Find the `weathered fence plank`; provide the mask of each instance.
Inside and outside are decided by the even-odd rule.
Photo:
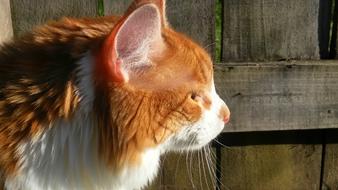
[[[169,0],[167,7],[168,17],[169,21],[174,28],[178,31],[185,33],[204,47],[214,56],[215,46],[215,0],[179,0]]]
[[[0,0],[0,26],[3,26],[1,27],[0,28],[0,48],[2,43],[12,38],[13,34],[12,23],[11,19],[10,2],[9,0]],[[0,170],[0,190],[3,186],[4,188],[4,179],[3,174]]]
[[[260,146],[251,145],[244,147],[233,147],[223,150],[222,155],[222,175],[221,180],[225,187],[224,189],[243,190],[314,190],[318,190],[320,181],[321,151],[321,145],[258,145]]]
[[[215,65],[215,81],[220,95],[226,99],[232,113],[231,123],[225,128],[224,132],[289,130],[294,129],[301,129],[334,128],[338,126],[337,110],[338,86],[338,61],[293,61],[291,62],[273,62],[237,64]],[[268,145],[261,144],[257,145],[241,146],[233,149],[222,149],[222,182],[230,189],[250,190],[287,189],[319,189],[320,181],[320,171],[322,151],[322,145]],[[294,137],[283,134],[280,141],[289,142],[296,138],[307,138],[300,136]],[[313,138],[320,138],[317,142],[321,142],[321,135]],[[256,142],[260,136],[256,133],[257,139],[251,142]],[[245,145],[246,139],[241,139]]]
[[[266,0],[230,0],[223,2],[223,32],[222,59],[228,67],[215,65],[215,78],[216,86],[221,96],[226,99],[232,113],[231,123],[225,128],[224,132],[255,131],[267,131],[301,129],[333,128],[338,126],[338,105],[336,100],[338,96],[338,63],[333,61],[329,62],[308,62],[304,61],[290,62],[279,62],[247,63],[247,61],[259,61],[312,59],[316,60],[320,58],[320,40],[325,41],[317,35],[323,35],[322,28],[318,28],[323,21],[319,11],[320,0],[288,0],[284,1]],[[260,145],[239,146],[232,149],[222,149],[222,182],[230,189],[250,190],[287,189],[320,189],[320,182],[322,145],[289,145],[285,144],[277,145]],[[289,142],[296,138],[305,138],[305,137],[280,136],[282,142]],[[260,137],[258,133],[252,133],[257,141]],[[242,63],[228,63],[242,61]],[[321,142],[319,138],[315,141]]]
[[[8,0],[0,0],[0,27],[0,43],[1,43],[8,40],[12,38],[13,34],[12,24],[10,6],[10,1]]]
[[[26,31],[31,30],[33,26],[44,23],[49,20],[54,20],[58,19],[62,17],[70,16],[74,17],[93,16],[97,16],[98,12],[97,6],[98,4],[97,0],[80,0],[82,1],[74,0],[55,0],[51,1],[39,0],[30,1],[24,0],[11,0],[11,5],[13,26],[14,34],[19,35]]]
[[[269,0],[224,0],[223,40],[222,59],[224,62],[235,61],[255,61],[289,59],[319,59],[318,25],[319,7],[319,0],[287,0],[283,1]]]
[[[128,7],[133,1],[134,0],[104,0],[104,14],[107,15],[121,15],[126,11]]]
[[[338,166],[338,144],[327,144],[326,146],[324,167],[323,181],[322,188],[323,190],[338,189],[338,180],[337,176]]]
[[[215,76],[216,88],[223,99],[225,99],[232,112],[232,116],[230,124],[224,130],[229,132],[242,131],[258,131],[281,130],[302,129],[335,128],[338,126],[338,61],[293,61],[291,62],[279,62],[247,63],[245,67],[241,64],[215,65]]]
[[[338,144],[330,144],[330,140],[331,141],[337,142],[334,140],[337,139],[338,134],[334,133],[332,134],[328,132],[325,139],[327,144],[325,144],[325,151],[323,169],[323,178],[322,187],[321,187],[323,190],[338,189],[338,180],[337,176],[338,166]],[[334,27],[332,31],[333,33],[331,37],[332,40],[335,40],[335,42],[331,42],[331,52],[335,47],[335,58],[338,59],[338,0],[335,0],[335,7],[333,15],[333,27]]]
[[[338,167],[338,146],[337,142],[338,132],[337,130],[327,130],[329,131],[325,131],[325,138],[323,138],[325,142],[324,147],[325,148],[323,160],[324,160],[323,165],[323,173],[322,190],[331,190],[338,189],[338,179],[337,175]]]
[[[166,9],[169,22],[176,30],[182,32],[186,34],[203,46],[214,56],[215,46],[215,0],[188,0],[184,1],[180,0],[168,0]],[[132,0],[120,1],[122,0],[104,0],[105,14],[122,14],[128,6]]]

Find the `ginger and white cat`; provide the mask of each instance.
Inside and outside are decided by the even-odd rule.
[[[213,80],[213,67],[210,57],[202,48],[185,36],[172,30],[166,21],[164,0],[135,0],[122,18],[113,16],[93,19],[65,19],[42,26],[29,33],[2,46],[0,52],[0,165],[4,188],[10,190],[42,190],[109,189],[118,190],[141,189],[155,178],[159,165],[160,155],[168,151],[180,151],[198,149],[206,145],[221,132],[230,115],[228,108],[216,93]]]

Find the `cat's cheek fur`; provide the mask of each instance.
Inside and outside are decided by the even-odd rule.
[[[216,92],[214,85],[213,84],[210,92],[211,100],[211,104],[210,108],[202,108],[202,113],[200,119],[196,122],[186,126],[184,126],[175,134],[168,139],[170,145],[169,148],[170,150],[179,151],[192,150],[199,149],[206,145],[219,134],[220,134],[224,127],[223,115],[220,115],[221,110],[225,107],[227,109],[226,105]]]

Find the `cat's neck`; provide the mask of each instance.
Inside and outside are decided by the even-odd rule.
[[[155,177],[159,166],[159,161],[161,150],[160,148],[156,148],[145,150],[141,156],[139,165],[135,166],[125,166],[119,171],[115,171],[106,166],[100,159],[97,150],[97,132],[91,116],[83,113],[75,115],[74,121],[57,121],[38,138],[31,142],[27,142],[21,146],[22,166],[21,173],[15,179],[7,181],[7,187],[14,187],[37,190],[41,189],[122,189],[132,189],[145,185]]]

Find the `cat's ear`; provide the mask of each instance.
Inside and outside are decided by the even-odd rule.
[[[131,12],[141,6],[147,4],[151,4],[149,3],[156,5],[159,10],[161,18],[161,23],[163,27],[167,27],[168,25],[167,19],[166,16],[166,0],[134,0],[132,4],[129,7],[127,11],[127,12]]]
[[[138,70],[150,64],[150,54],[160,51],[163,43],[161,32],[162,30],[160,10],[153,4],[144,4],[125,16],[117,23],[109,36],[105,41],[98,57],[97,69],[100,73],[97,74],[108,76],[114,82],[120,83],[127,82],[130,75],[135,73],[135,70]]]

